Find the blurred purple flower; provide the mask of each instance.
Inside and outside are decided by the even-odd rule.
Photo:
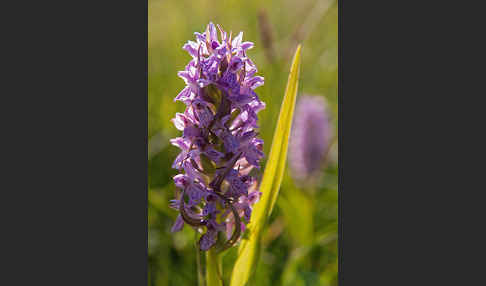
[[[263,156],[263,141],[257,138],[257,112],[263,109],[265,105],[253,90],[264,83],[263,77],[255,76],[257,69],[253,62],[246,56],[246,51],[254,46],[252,42],[242,42],[242,32],[232,39],[232,33],[228,34],[219,26],[209,23],[205,32],[196,34],[196,41],[189,41],[183,47],[193,58],[178,75],[186,82],[186,87],[175,97],[175,101],[182,101],[186,106],[185,113],[178,113],[172,121],[177,129],[183,132],[182,137],[171,139],[171,143],[182,150],[171,166],[181,172],[173,178],[177,188],[181,190],[175,200],[171,201],[170,206],[180,212],[171,231],[180,231],[185,223],[205,230],[199,242],[201,250],[208,250],[218,242],[218,232],[226,233],[228,240],[220,245],[223,250],[231,246],[237,241],[251,217],[252,205],[257,202],[260,194],[256,189],[257,184],[255,179],[248,174],[253,167],[259,168],[260,161]]]
[[[302,95],[297,103],[290,141],[290,148],[289,161],[292,175],[297,182],[303,185],[310,185],[314,183],[316,178],[319,174],[325,156],[329,147],[331,136],[331,128],[326,107],[325,97],[319,96]]]

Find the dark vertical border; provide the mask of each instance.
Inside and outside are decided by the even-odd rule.
[[[475,175],[484,172],[484,166],[475,167],[471,160],[485,164],[477,151],[484,148],[484,143],[476,138],[484,129],[484,120],[477,120],[477,115],[483,115],[483,105],[471,98],[483,93],[483,81],[475,80],[481,71],[469,68],[478,64],[481,52],[474,52],[477,46],[474,35],[485,25],[477,25],[479,9],[453,3],[424,1],[417,5],[410,2],[375,1],[339,1],[339,235],[339,286],[366,285],[484,285],[484,235],[480,234],[484,224],[483,201],[471,194],[483,194],[485,176]],[[346,250],[346,284],[344,284],[343,261],[344,246]],[[343,168],[346,157],[346,191],[343,190]],[[346,231],[346,245],[342,244],[344,224]],[[347,194],[343,212],[343,193]]]
[[[16,68],[8,69],[8,76],[17,76],[18,80],[5,97],[19,100],[15,115],[4,121],[9,127],[16,123],[25,125],[11,128],[17,132],[13,135],[2,133],[2,139],[12,141],[17,149],[2,148],[14,157],[3,178],[13,178],[12,172],[18,172],[20,177],[2,191],[19,197],[3,205],[13,206],[14,210],[3,216],[13,227],[2,227],[2,235],[12,237],[12,243],[3,243],[4,249],[12,250],[11,260],[6,251],[1,251],[7,268],[2,273],[0,280],[6,279],[4,274],[12,275],[10,281],[0,281],[0,285],[147,285],[147,211],[148,49],[148,1],[81,1],[66,3],[41,3],[18,7],[19,15],[12,9],[3,9],[13,16],[8,29],[16,38],[3,41],[19,54],[7,53]],[[14,110],[15,105],[3,104],[9,110]],[[4,82],[15,83],[9,77]]]

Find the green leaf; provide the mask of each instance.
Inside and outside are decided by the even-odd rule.
[[[244,286],[249,280],[250,276],[254,273],[260,254],[263,230],[271,213],[277,198],[284,173],[286,162],[288,142],[292,123],[293,113],[297,95],[300,65],[300,57],[301,45],[299,45],[294,55],[292,63],[285,93],[272,143],[270,154],[268,158],[260,188],[262,195],[261,200],[254,207],[251,221],[248,226],[250,233],[249,239],[243,240],[240,246],[238,256],[233,269],[230,286]]]

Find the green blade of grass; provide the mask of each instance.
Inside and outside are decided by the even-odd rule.
[[[293,115],[297,94],[300,65],[300,58],[301,44],[296,49],[292,63],[285,93],[272,143],[270,154],[267,161],[262,181],[260,187],[262,194],[262,198],[254,207],[251,221],[248,226],[249,234],[249,238],[243,240],[240,246],[238,256],[234,266],[231,278],[231,286],[244,286],[248,281],[255,270],[260,254],[262,233],[276,201],[284,173],[284,169],[286,164],[288,141],[291,128]]]

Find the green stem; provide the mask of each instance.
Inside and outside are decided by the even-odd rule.
[[[203,271],[201,263],[201,252],[202,252],[199,247],[198,238],[198,234],[196,230],[195,232],[195,240],[196,258],[197,270],[198,282],[198,286],[205,286],[204,281],[204,275],[202,271]]]
[[[222,271],[221,256],[220,252],[219,254],[213,249],[209,249],[211,250],[206,251],[206,286],[224,286],[222,278]]]

